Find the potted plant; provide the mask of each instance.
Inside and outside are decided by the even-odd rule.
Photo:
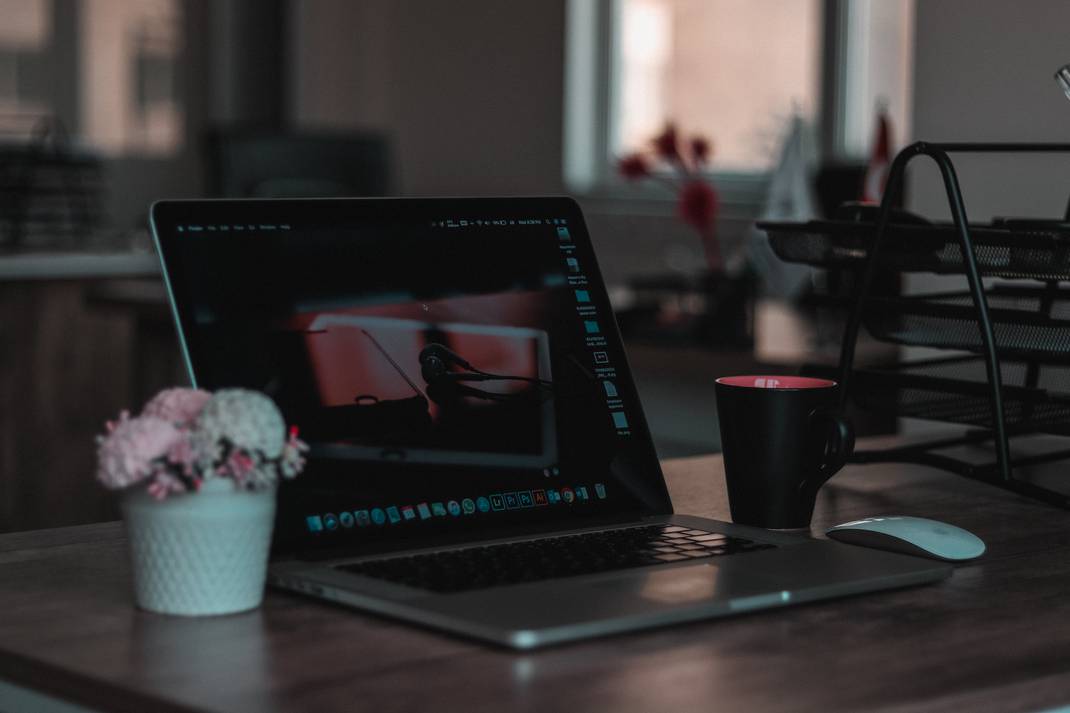
[[[99,438],[97,478],[105,487],[120,491],[132,562],[135,596],[138,606],[149,611],[190,616],[227,614],[256,608],[262,602],[274,515],[276,486],[280,479],[294,477],[304,468],[307,446],[298,439],[296,427],[287,430],[280,411],[266,395],[243,389],[225,389],[212,394],[198,389],[174,388],[157,393],[136,417],[124,412],[107,426],[107,433]]]

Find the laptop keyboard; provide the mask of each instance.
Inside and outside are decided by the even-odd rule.
[[[543,538],[529,541],[473,547],[434,553],[368,561],[338,566],[342,570],[417,588],[445,593],[465,591],[667,563],[737,554],[773,548],[775,545],[675,525],[653,525]]]

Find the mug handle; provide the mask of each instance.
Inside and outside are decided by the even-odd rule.
[[[817,409],[810,414],[810,423],[813,431],[824,432],[821,461],[818,466],[818,478],[814,488],[818,488],[839,471],[846,463],[853,451],[855,440],[853,428],[850,422],[840,414],[831,410]]]

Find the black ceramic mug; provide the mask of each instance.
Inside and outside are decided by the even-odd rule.
[[[818,489],[844,465],[853,448],[854,436],[850,423],[837,413],[839,387],[835,381],[796,376],[734,376],[716,379],[716,394],[724,463],[731,515],[734,522],[774,529],[795,529],[809,526]]]

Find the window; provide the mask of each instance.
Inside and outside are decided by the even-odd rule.
[[[0,130],[9,130],[30,115],[43,113],[47,107],[33,81],[42,71],[51,39],[52,32],[49,8],[45,0],[0,0],[0,17],[4,18],[0,23],[0,116]]]
[[[181,148],[184,118],[176,77],[182,38],[181,6],[178,0],[81,0],[82,86],[92,88],[81,96],[81,128],[84,139],[98,149],[110,154],[171,155]]]
[[[813,120],[819,97],[821,19],[822,0],[621,0],[616,89],[611,110],[611,147],[617,155],[641,149],[670,120],[676,121],[684,131],[710,137],[714,145],[713,168],[720,171],[755,172],[767,170],[773,160],[779,129],[794,110]],[[766,36],[770,41],[755,41]]]
[[[687,134],[707,135],[714,145],[713,171],[724,176],[755,177],[770,170],[789,119],[796,113],[815,125],[829,155],[860,159],[868,153],[878,105],[886,107],[900,143],[908,133],[912,40],[913,0],[570,0],[568,21],[565,165],[568,183],[581,190],[612,183],[614,158],[641,147],[671,119]]]
[[[63,4],[46,0],[0,0],[0,137],[25,140],[47,121],[57,118],[79,144],[106,155],[163,157],[177,154],[182,147],[186,117],[178,76],[183,40],[183,2],[179,0],[79,0]]]

